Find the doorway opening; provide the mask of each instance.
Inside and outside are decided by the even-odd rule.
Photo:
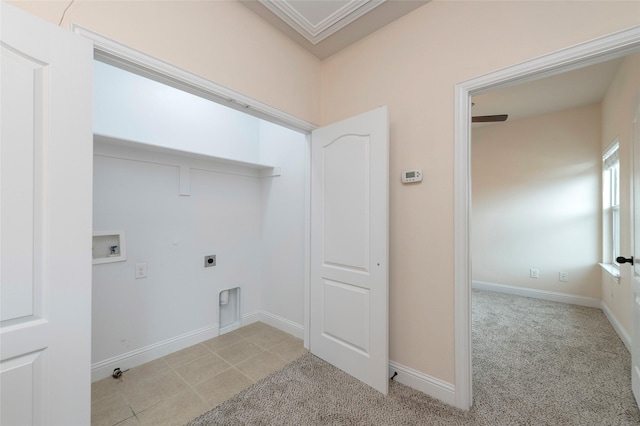
[[[454,210],[455,250],[455,310],[456,326],[455,349],[455,371],[456,407],[468,410],[472,404],[471,309],[471,287],[472,277],[470,239],[471,227],[471,128],[471,97],[502,88],[508,87],[596,64],[624,56],[636,52],[640,49],[640,35],[637,26],[599,39],[553,53],[515,66],[460,83],[456,87],[455,112],[454,178],[455,182]]]
[[[120,189],[129,191],[125,201],[110,202],[108,195],[99,208],[93,208],[99,223],[110,228],[109,220],[119,215],[122,221],[143,210],[146,214],[134,220],[141,228],[127,233],[127,258],[134,259],[133,234],[156,219],[181,213],[180,219],[155,227],[169,233],[144,232],[158,240],[146,248],[148,252],[160,250],[165,257],[183,245],[209,247],[195,255],[199,269],[209,259],[220,269],[226,259],[208,242],[225,241],[236,250],[233,271],[251,272],[251,261],[245,260],[262,250],[262,270],[272,273],[271,287],[249,291],[231,275],[215,289],[208,289],[206,280],[199,285],[211,294],[201,299],[212,305],[207,326],[158,341],[100,361],[92,365],[94,379],[106,376],[116,363],[128,358],[137,365],[195,343],[220,329],[210,324],[217,306],[216,291],[240,285],[243,305],[251,303],[257,316],[246,322],[263,321],[304,340],[304,346],[316,355],[319,347],[318,334],[310,334],[310,322],[317,318],[320,330],[366,362],[344,362],[337,367],[386,394],[388,382],[388,174],[388,138],[388,114],[385,106],[318,129],[313,134],[315,155],[311,155],[310,131],[316,127],[291,116],[85,30],[75,30],[94,41],[97,69],[145,79],[145,83],[160,85],[158,100],[172,99],[166,106],[131,98],[125,90],[115,109],[96,120],[95,154],[102,160],[96,164],[96,183],[108,189],[101,194],[115,194]],[[342,274],[339,285],[318,273],[313,265],[322,264],[331,268],[365,270],[372,278],[370,291],[352,290],[350,295],[344,294],[349,278]],[[211,132],[201,123],[222,105],[243,112],[216,124],[221,129],[238,119],[245,124],[225,132],[221,138],[236,138],[232,147],[205,139]],[[327,308],[327,294],[339,287],[343,293],[331,299],[343,307],[355,301],[359,316],[378,320],[356,330],[343,321],[325,321],[335,309]],[[370,234],[341,232],[341,220],[327,221],[330,214],[342,217],[350,213],[357,224],[371,223],[360,228]],[[162,296],[185,309],[191,302],[180,289],[170,286],[169,296],[153,293],[153,297]],[[357,237],[369,244],[356,259],[344,246]],[[219,212],[212,197],[223,192],[234,208],[214,217]],[[149,194],[161,193],[155,182],[164,182],[163,189],[173,188],[173,194],[164,193],[161,203],[151,206]],[[135,262],[136,277],[142,279],[153,270],[142,258]],[[259,143],[246,147],[242,136],[258,127]],[[98,91],[107,99],[121,89],[107,85]],[[241,234],[252,233],[255,237],[236,242],[230,224]],[[134,311],[144,297],[121,298]],[[187,149],[166,142],[167,134],[174,140],[186,140]],[[145,324],[148,335],[165,328],[154,324]],[[133,183],[152,180],[152,186],[135,189]],[[236,218],[248,216],[247,226],[238,228]],[[342,198],[360,203],[355,207],[331,195],[338,192]],[[286,163],[295,144],[298,161]],[[194,252],[179,261],[188,266],[194,261]],[[204,210],[191,194],[208,199]],[[202,99],[209,103],[206,108],[189,107]],[[312,290],[319,288],[325,297],[309,297]],[[259,306],[268,295],[272,310]],[[370,184],[379,188],[375,197],[369,195]],[[289,314],[292,306],[300,308],[295,319]],[[209,308],[194,309],[188,320]],[[173,127],[165,125],[174,121],[189,124]],[[265,241],[271,241],[273,250],[264,251]],[[113,159],[119,164],[111,169],[105,163]],[[100,342],[106,354],[111,346],[106,342]],[[201,278],[202,274],[191,267],[191,274]],[[319,250],[332,244],[336,251]],[[159,265],[173,264],[171,256]],[[139,84],[134,82],[127,87],[135,91]],[[109,210],[118,203],[126,209]],[[290,285],[282,290],[283,276]],[[184,219],[184,208],[193,224]],[[290,142],[290,128],[297,136]],[[264,179],[261,184],[246,180]],[[292,200],[297,203],[295,209],[289,208]],[[292,239],[304,242],[291,246]],[[200,231],[208,234],[198,240]],[[153,144],[151,138],[165,143]],[[170,328],[177,324],[162,322]]]
[[[110,374],[116,364],[126,369],[213,337],[228,329],[260,320],[303,340],[308,349],[307,305],[309,220],[309,132],[315,126],[77,27],[75,31],[93,40],[96,77],[94,119],[94,231],[126,231],[127,257],[135,266],[135,275],[124,262],[94,266],[93,282],[101,291],[94,291],[94,327],[93,345],[92,378],[96,380]],[[242,309],[240,323],[218,324],[218,311],[231,305]],[[243,295],[220,305],[219,292],[239,286]],[[106,297],[115,297],[119,301],[107,302]]]
[[[568,395],[587,390],[596,372],[580,377],[581,365],[597,365],[602,345],[616,352],[616,364],[606,364],[596,370],[603,375],[596,382],[619,392],[619,400],[627,400],[630,389],[623,383],[627,377],[616,373],[629,362],[627,350],[601,314],[603,276],[601,268],[601,212],[602,140],[601,123],[605,121],[601,105],[615,81],[625,58],[615,60],[473,97],[473,114],[479,106],[510,114],[507,122],[488,125],[472,124],[471,159],[472,179],[471,247],[472,259],[472,314],[473,392],[476,405],[487,398],[507,399],[524,387],[541,406],[551,407],[553,403],[544,381],[553,378],[555,387]],[[575,374],[567,375],[562,365],[573,364]],[[579,340],[580,356],[568,356]],[[572,402],[567,400],[558,410],[570,410]],[[598,395],[599,386],[589,390]],[[571,387],[582,382],[578,390]]]

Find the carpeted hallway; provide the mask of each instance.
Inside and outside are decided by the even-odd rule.
[[[461,412],[396,382],[391,382],[389,395],[385,397],[309,353],[191,422],[189,426],[208,425],[519,425],[640,425],[640,414],[630,390],[630,355],[600,310],[484,291],[473,291],[474,406],[470,412]]]

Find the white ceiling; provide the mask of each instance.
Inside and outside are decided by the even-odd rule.
[[[244,5],[269,22],[286,35],[319,58],[324,59],[352,44],[417,8],[427,4],[428,0],[241,0]],[[508,121],[592,104],[601,102],[623,59],[618,59],[604,63],[476,96],[473,99],[472,115],[509,114]],[[477,123],[472,126],[498,125],[498,123],[484,124]]]
[[[384,0],[360,1],[356,0],[348,1],[334,1],[266,0],[260,0],[261,4],[279,17],[314,45],[331,36],[341,29],[381,4]]]
[[[619,58],[610,61],[507,88],[490,92],[473,97],[472,116],[484,115],[508,114],[510,121],[598,103],[602,100],[624,58]],[[476,123],[473,127],[480,127],[488,124]]]
[[[372,33],[402,16],[429,2],[429,0],[272,0],[239,0],[248,8],[273,25],[290,38],[320,59],[324,59]]]

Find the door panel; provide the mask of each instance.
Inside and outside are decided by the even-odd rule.
[[[34,211],[35,204],[42,204],[42,182],[34,174],[35,159],[42,158],[42,131],[36,131],[42,129],[44,82],[42,77],[45,73],[42,65],[29,58],[15,52],[3,45],[1,49],[1,90],[4,96],[17,99],[22,98],[25,100],[14,107],[2,109],[2,134],[3,140],[9,137],[14,138],[15,143],[3,144],[0,167],[2,187],[1,225],[2,233],[2,276],[0,320],[4,321],[32,315],[34,308],[33,304],[34,286],[41,285],[37,281],[37,275],[23,273],[32,270],[38,256],[37,246],[41,241],[41,235],[34,235],[34,224],[43,219],[41,208]]]
[[[388,122],[386,106],[315,131],[312,135],[311,246],[310,324],[310,348],[311,352],[378,390],[386,394],[388,389],[388,160]]]
[[[0,424],[90,424],[91,248],[92,147],[91,104],[93,50],[89,41],[1,2],[0,47],[1,60],[0,113],[0,310]]]
[[[42,402],[42,396],[38,387],[33,385],[42,383],[44,379],[42,375],[42,351],[16,357],[2,363],[0,367],[0,382],[2,383],[3,393],[0,408],[0,423],[4,425],[24,425],[41,424]]]
[[[323,185],[324,217],[324,264],[360,271],[368,272],[369,262],[369,216],[368,211],[370,203],[369,172],[369,140],[368,136],[345,135],[329,143],[322,151],[323,159],[322,163],[324,180]]]
[[[368,331],[370,327],[370,310],[369,301],[370,293],[368,289],[344,283],[324,279],[323,296],[323,332],[326,338],[332,339],[337,343],[345,346],[350,349],[366,354],[370,352]],[[339,317],[335,312],[343,313]]]

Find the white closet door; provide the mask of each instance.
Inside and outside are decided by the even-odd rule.
[[[91,271],[92,193],[92,150],[91,107],[93,49],[90,42],[2,2],[0,6],[1,75],[0,196],[0,425],[90,425]]]
[[[310,319],[310,348],[311,352],[383,393],[388,393],[388,115],[386,106],[316,130],[312,133],[311,250]]]

